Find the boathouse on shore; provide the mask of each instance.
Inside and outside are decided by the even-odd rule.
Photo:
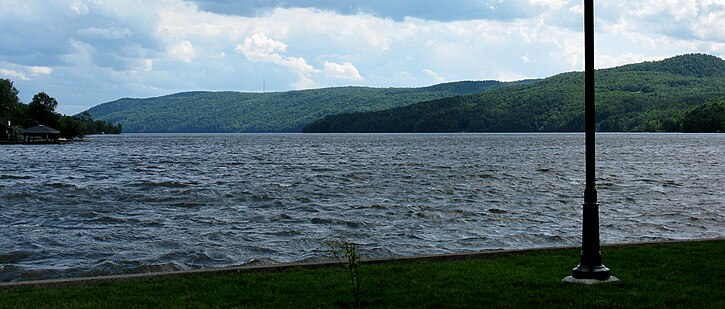
[[[60,138],[60,131],[43,125],[39,125],[23,130],[21,132],[25,142],[38,142],[42,143],[53,142],[58,142]]]

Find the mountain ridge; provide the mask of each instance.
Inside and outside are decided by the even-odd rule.
[[[237,132],[541,132],[583,131],[583,72],[565,72],[546,78],[512,82],[488,81],[461,81],[416,88],[382,88],[351,86],[263,93],[227,91],[190,91],[149,98],[125,98],[101,104],[88,110],[94,118],[123,125],[126,132],[226,133]],[[699,107],[703,110],[718,111],[718,101],[725,101],[725,61],[715,56],[703,54],[687,54],[656,61],[639,62],[596,71],[597,110],[597,126],[600,131],[681,131],[685,128],[719,126],[683,125],[682,120],[691,121],[701,114],[691,110]]]
[[[583,131],[584,72],[566,72],[528,84],[494,89],[477,94],[433,100],[382,111],[363,113],[349,113],[324,117],[304,127],[303,132],[541,132]],[[686,117],[698,108],[717,111],[720,106],[717,102],[725,101],[725,61],[714,56],[702,54],[689,54],[672,57],[659,61],[630,64],[596,71],[597,125],[600,131],[687,131],[683,128],[699,127],[718,128],[714,125],[703,126],[683,123],[683,119],[689,121],[698,121],[696,117]],[[715,123],[719,121],[717,117],[710,120]]]
[[[352,86],[278,92],[258,93],[227,91],[190,91],[149,98],[124,98],[98,105],[88,110],[94,118],[114,123],[122,123],[125,132],[299,132],[304,125],[328,115],[347,112],[383,110],[433,99],[472,94],[491,89],[513,85],[529,83],[534,81],[505,82],[493,81],[461,81],[416,88],[388,88],[356,87]]]

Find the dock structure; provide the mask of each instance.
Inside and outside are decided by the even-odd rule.
[[[20,132],[23,141],[27,143],[57,143],[61,141],[61,136],[60,131],[43,125],[39,125],[23,130]]]

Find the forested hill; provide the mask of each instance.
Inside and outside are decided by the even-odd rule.
[[[496,89],[473,95],[439,99],[384,111],[327,116],[305,127],[303,132],[534,132],[557,131],[583,131],[584,93],[584,76],[582,71],[561,74],[528,84]],[[725,61],[714,56],[699,54],[688,54],[674,57],[660,61],[632,64],[614,68],[597,70],[595,74],[596,85],[597,123],[598,131],[646,131],[725,132]]]
[[[216,92],[188,92],[159,97],[143,99],[134,99],[126,98],[92,107],[89,111],[94,118],[114,123],[122,123],[125,132],[299,132],[304,125],[327,115],[358,111],[363,112],[389,109],[419,102],[455,96],[479,93],[486,90],[505,86],[530,83],[534,81],[507,83],[495,81],[467,81],[441,84],[422,88],[388,88],[344,87],[269,93]]]

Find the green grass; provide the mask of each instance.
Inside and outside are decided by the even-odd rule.
[[[390,262],[361,265],[362,308],[444,307],[448,308],[553,307],[605,308],[626,307],[677,308],[725,308],[725,240],[697,242],[654,244],[604,248],[605,263],[622,282],[588,286],[560,282],[578,262],[578,250],[558,250],[509,253],[469,260],[445,261]],[[99,283],[92,285],[57,287],[0,289],[0,308],[206,308],[210,307],[269,308],[351,308],[353,301],[348,274],[342,268],[319,268],[315,269],[293,269],[277,272],[258,272],[196,275]]]

